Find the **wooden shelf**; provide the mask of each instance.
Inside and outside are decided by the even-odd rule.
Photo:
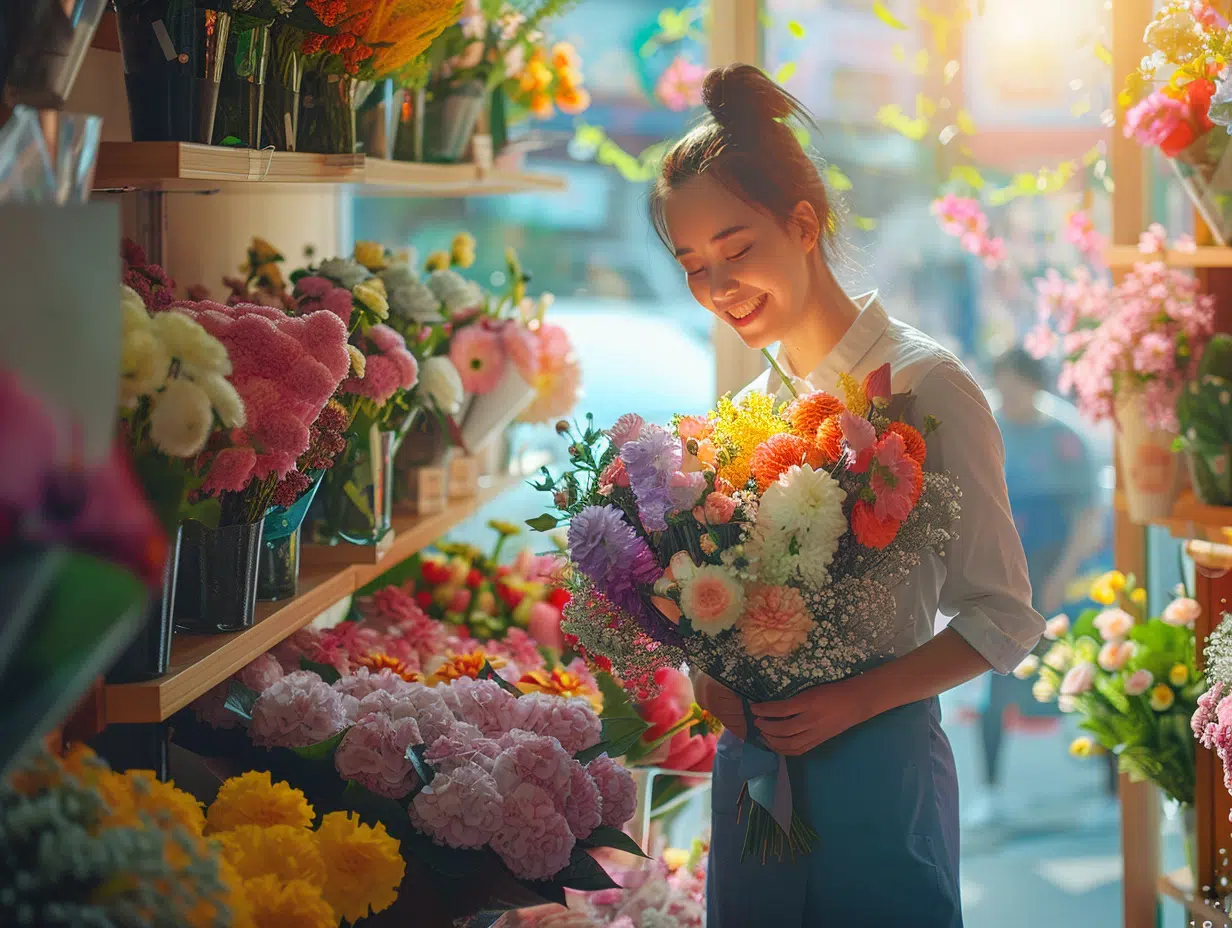
[[[255,625],[243,631],[217,635],[178,635],[174,639],[169,673],[155,680],[138,683],[110,685],[104,688],[104,710],[106,723],[155,723],[166,719],[301,628],[394,565],[426,547],[523,478],[485,478],[476,497],[454,503],[436,515],[397,518],[395,539],[378,563],[311,568],[301,573],[299,595],[288,601],[258,604]]]
[[[1161,895],[1171,898],[1183,905],[1186,911],[1192,918],[1200,920],[1198,924],[1209,924],[1211,928],[1232,928],[1232,920],[1224,910],[1214,901],[1195,894],[1191,873],[1187,867],[1168,874],[1161,875],[1158,882],[1158,890]]]
[[[1165,253],[1164,261],[1172,267],[1209,268],[1232,267],[1232,247],[1216,246],[1200,246],[1191,252],[1170,250]],[[1136,263],[1149,259],[1133,245],[1118,246],[1114,245],[1107,248],[1105,252],[1105,259],[1108,266],[1113,269],[1128,269]]]
[[[94,184],[96,190],[148,190],[211,192],[257,184],[266,190],[303,190],[305,186],[348,185],[359,195],[388,195],[430,197],[476,196],[565,190],[563,178],[527,172],[484,171],[474,164],[440,165],[392,161],[356,155],[325,155],[295,152],[277,152],[173,142],[105,142],[101,145]]]
[[[1175,538],[1227,544],[1232,544],[1232,507],[1208,506],[1197,501],[1192,492],[1187,490],[1180,497],[1174,505],[1171,515],[1164,519],[1154,520],[1153,524],[1167,528]],[[1124,514],[1128,511],[1123,495],[1119,491],[1115,496],[1115,505],[1117,513]]]

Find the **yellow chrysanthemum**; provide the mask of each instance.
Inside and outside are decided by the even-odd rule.
[[[379,823],[374,828],[364,824],[353,813],[336,812],[325,815],[317,834],[317,840],[327,871],[324,892],[325,899],[341,917],[352,923],[383,910],[394,904],[405,870],[405,863],[401,855],[399,842],[387,833],[384,825]]]
[[[373,241],[359,241],[355,243],[354,254],[354,259],[369,270],[374,272],[384,269],[386,265],[385,250],[381,244]]]
[[[1089,592],[1089,597],[1096,603],[1100,605],[1109,606],[1115,604],[1118,599],[1118,594],[1103,578],[1099,578],[1093,583]]]
[[[161,782],[151,770],[134,770],[124,775],[130,780],[132,800],[137,811],[149,815],[162,824],[173,824],[182,826],[194,835],[201,835],[205,827],[205,818],[201,803],[188,793],[175,787],[172,781]]]
[[[1093,739],[1087,736],[1082,736],[1074,739],[1069,746],[1069,752],[1072,756],[1079,757],[1089,757],[1093,752],[1094,744]]]
[[[521,534],[521,530],[520,526],[514,523],[502,520],[494,519],[487,523],[488,527],[492,529],[504,537],[511,537]]]
[[[844,395],[844,404],[849,411],[855,415],[860,416],[866,415],[869,405],[865,389],[861,383],[848,373],[842,373],[839,377],[839,385]]]
[[[1184,663],[1176,663],[1171,668],[1169,672],[1169,681],[1173,686],[1180,687],[1186,685],[1189,681],[1190,676],[1188,668]]]
[[[451,263],[451,257],[449,252],[443,251],[436,251],[429,254],[425,262],[425,270],[429,272],[448,269]]]
[[[601,693],[579,676],[557,667],[550,672],[538,670],[525,673],[517,684],[518,689],[525,693],[540,692],[567,698],[577,697],[588,700],[596,712],[602,712],[603,702]]]
[[[1168,684],[1160,683],[1152,688],[1149,695],[1149,705],[1154,711],[1163,712],[1171,708],[1175,701],[1175,695],[1172,689]]]
[[[325,900],[319,886],[304,880],[280,881],[276,876],[266,875],[245,881],[244,885],[254,928],[337,928],[339,916]]]
[[[254,928],[249,904],[242,880],[233,867],[224,857],[216,856],[219,883],[223,889],[220,893],[201,900],[187,914],[187,924],[193,928],[215,928],[222,923],[230,928]]]
[[[465,677],[477,679],[487,663],[495,670],[505,665],[504,659],[486,654],[482,649],[477,649],[469,653],[449,655],[428,679],[428,685],[434,686]]]
[[[727,395],[720,399],[714,412],[710,417],[715,427],[710,439],[720,448],[717,476],[728,481],[738,489],[743,489],[749,480],[751,459],[758,446],[773,435],[789,431],[789,423],[775,412],[775,399],[768,394],[753,391],[737,406]]]
[[[301,828],[311,828],[314,818],[313,809],[302,792],[283,782],[272,784],[270,773],[266,771],[250,771],[224,782],[207,813],[207,822],[210,832],[226,832],[244,825],[270,826],[283,824]]]
[[[268,874],[276,876],[283,881],[302,879],[319,884],[325,879],[326,868],[314,834],[306,829],[289,825],[260,826],[245,825],[217,835],[225,856],[244,880],[251,879]]]

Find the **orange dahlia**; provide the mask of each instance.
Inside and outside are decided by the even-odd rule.
[[[898,421],[893,421],[887,426],[887,431],[897,434],[903,439],[908,455],[922,467],[925,464],[927,449],[925,440],[918,430],[906,423]]]
[[[602,712],[603,698],[596,688],[580,676],[556,666],[550,672],[543,670],[532,671],[523,675],[516,685],[524,693],[540,692],[567,698],[583,698],[590,702],[596,712]]]
[[[833,463],[838,461],[842,454],[843,448],[843,436],[839,414],[828,416],[821,424],[816,433],[816,445],[822,458],[825,463]]]
[[[845,408],[838,398],[824,391],[817,391],[799,396],[785,409],[783,414],[791,426],[792,432],[799,436],[811,439],[825,420],[842,412]]]
[[[805,439],[790,433],[779,433],[762,442],[755,450],[750,460],[751,475],[756,479],[759,491],[763,492],[791,467],[808,463],[818,467],[821,463],[815,449]]]
[[[882,550],[894,541],[901,525],[900,521],[893,519],[879,520],[876,516],[872,505],[862,500],[854,505],[851,516],[851,527],[857,542],[866,548]]]
[[[384,669],[389,669],[394,673],[408,682],[421,682],[421,675],[409,666],[405,661],[383,652],[371,652],[358,660],[357,665],[369,668],[371,672],[376,673]]]
[[[453,681],[465,677],[478,679],[486,663],[495,669],[505,666],[505,662],[502,658],[487,655],[483,650],[477,649],[467,654],[458,654],[450,655],[441,666],[437,668],[427,682],[432,686]]]

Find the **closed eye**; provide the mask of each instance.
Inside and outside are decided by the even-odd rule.
[[[753,244],[749,244],[735,254],[728,256],[726,260],[730,262],[738,261],[747,255],[751,250]]]
[[[698,276],[705,272],[705,267],[700,267],[692,271],[685,269],[686,277],[691,278]]]

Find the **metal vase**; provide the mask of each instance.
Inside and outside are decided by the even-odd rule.
[[[124,69],[133,141],[172,141],[210,143],[213,138],[215,117],[232,21],[229,11],[198,8],[191,0],[149,0],[117,4],[119,40]]]
[[[171,541],[163,570],[161,595],[152,599],[147,609],[145,624],[134,640],[118,659],[106,677],[107,683],[126,683],[152,679],[164,675],[169,670],[171,647],[174,632],[173,609],[175,601],[182,529],[178,527]]]
[[[183,526],[174,615],[176,630],[190,633],[220,633],[238,631],[252,626],[255,615],[258,570],[264,521],[212,529],[190,519]]]

